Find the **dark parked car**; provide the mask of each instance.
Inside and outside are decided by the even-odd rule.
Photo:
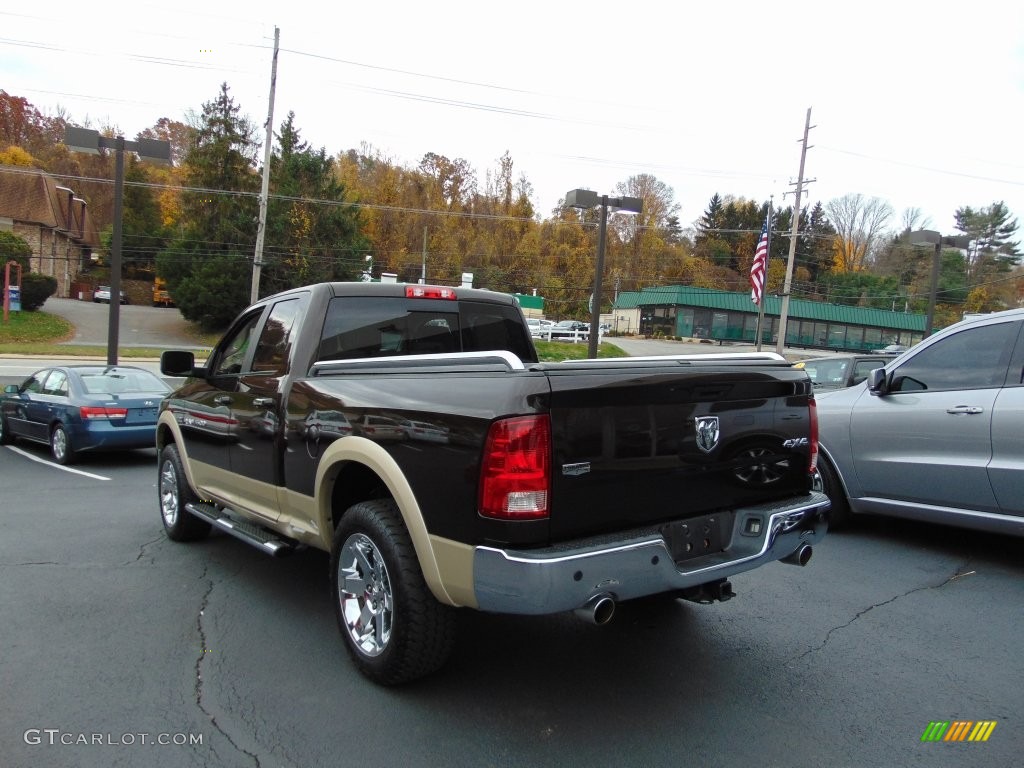
[[[795,367],[802,368],[807,372],[817,392],[823,390],[849,387],[864,381],[872,369],[883,367],[889,362],[895,359],[895,355],[864,354],[842,354],[812,358],[795,363]]]
[[[570,341],[574,342],[581,341],[588,341],[589,337],[590,325],[581,321],[571,320],[563,320],[548,329],[550,340]]]
[[[113,449],[131,449],[155,446],[155,429],[160,402],[171,388],[160,378],[144,369],[128,366],[76,365],[43,369],[33,374],[21,385],[7,385],[0,400],[0,443],[8,443],[17,438],[49,445],[53,459],[62,464],[71,463],[80,452]]]
[[[962,321],[919,343],[884,369],[872,371],[866,385],[816,394],[820,444],[818,467],[823,488],[832,500],[831,523],[840,523],[853,512],[889,515],[1024,536],[1024,308]]]

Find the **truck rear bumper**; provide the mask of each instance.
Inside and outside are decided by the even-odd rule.
[[[607,536],[536,550],[514,550],[480,546],[474,552],[474,584],[479,610],[515,614],[546,614],[577,609],[599,594],[621,600],[694,587],[728,577],[793,555],[804,546],[820,542],[827,530],[828,497],[815,491],[799,498],[737,509],[731,513],[731,532],[720,551],[675,562],[670,544],[661,529],[642,529],[611,538]]]

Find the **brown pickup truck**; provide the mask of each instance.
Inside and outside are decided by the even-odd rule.
[[[573,610],[597,624],[610,620],[616,602],[659,594],[705,602],[732,597],[731,576],[777,560],[804,565],[826,530],[827,497],[811,489],[817,446],[814,400],[809,378],[777,355],[708,355],[539,363],[523,314],[512,297],[480,290],[401,284],[332,283],[309,286],[266,298],[241,314],[201,367],[188,352],[165,352],[161,370],[188,380],[162,403],[157,433],[159,504],[166,533],[177,542],[202,537],[214,525],[273,555],[306,545],[331,553],[331,596],[348,650],[362,673],[385,685],[408,681],[440,668],[452,648],[455,611],[470,609],[516,614],[542,614]]]

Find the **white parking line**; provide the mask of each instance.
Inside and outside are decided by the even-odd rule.
[[[7,446],[10,450],[31,460],[65,471],[94,479],[107,481],[112,478],[67,467],[42,459],[14,446]]]

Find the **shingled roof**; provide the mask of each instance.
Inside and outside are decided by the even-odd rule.
[[[75,196],[72,190],[59,185],[55,178],[41,170],[14,166],[0,165],[0,216],[12,219],[16,222],[39,225],[67,233],[71,240],[91,248],[98,248],[100,244],[98,232],[84,200]]]

